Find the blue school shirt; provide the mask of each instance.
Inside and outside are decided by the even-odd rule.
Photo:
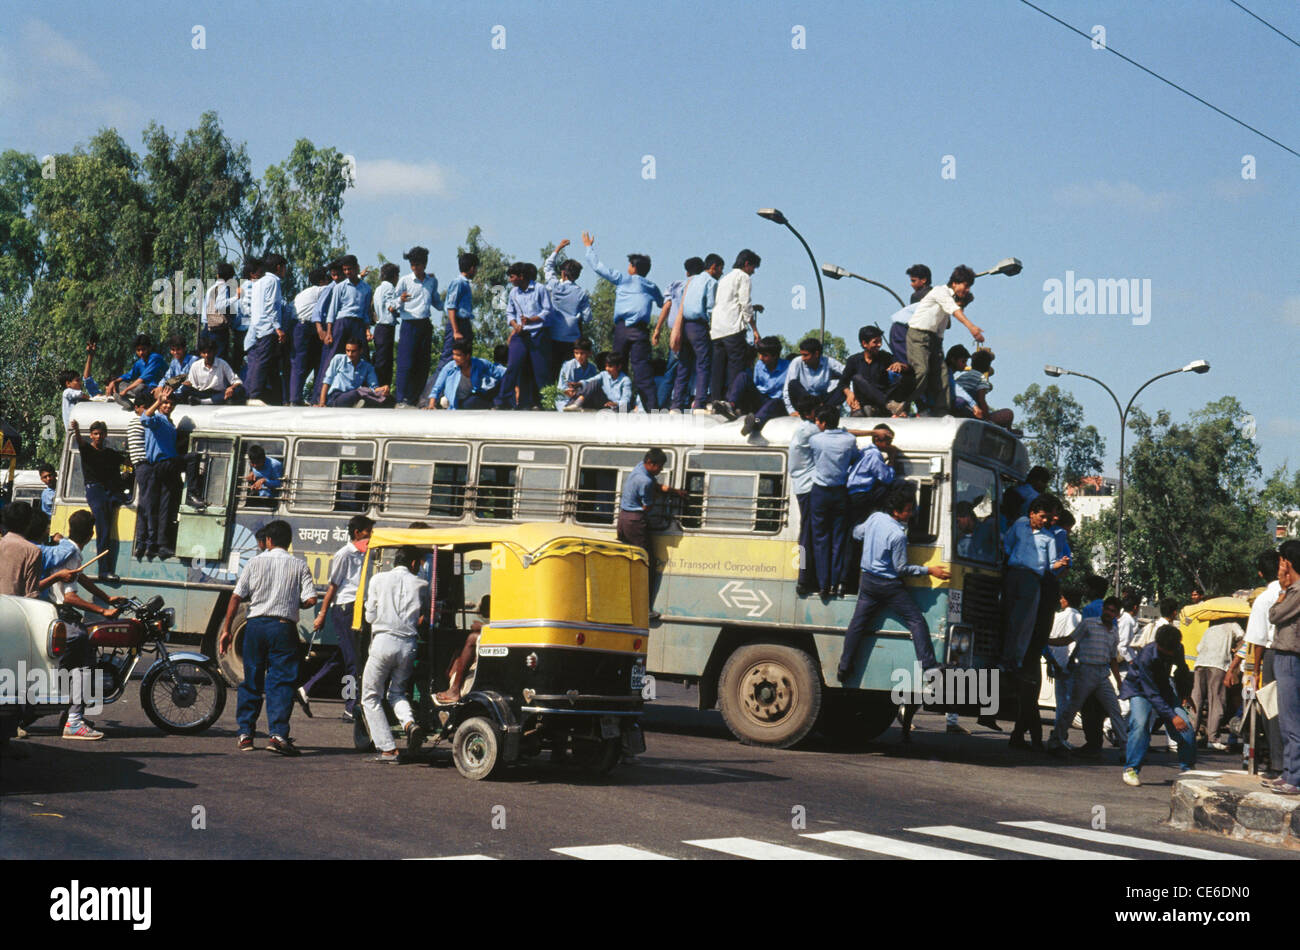
[[[654,477],[648,473],[643,462],[638,464],[624,480],[620,505],[621,510],[631,512],[643,512],[653,501],[656,493],[660,487]]]
[[[192,354],[186,354],[182,360],[171,359],[169,363],[166,374],[166,378],[186,375],[190,367],[198,357]]]
[[[796,496],[802,496],[812,491],[815,469],[810,443],[811,437],[820,431],[814,423],[801,418],[798,422],[790,443],[788,454],[789,475],[792,489]]]
[[[128,383],[140,378],[147,387],[154,387],[160,384],[165,377],[167,366],[167,361],[161,354],[151,352],[143,359],[136,359],[130,372],[120,377],[120,381]]]
[[[850,493],[868,492],[878,484],[890,484],[894,481],[896,473],[892,467],[888,465],[882,453],[873,445],[863,451],[860,459],[850,470],[846,484]]]
[[[312,321],[319,324],[327,324],[328,316],[333,297],[338,284],[331,282],[322,289],[313,306]]]
[[[614,322],[627,326],[648,325],[655,309],[663,306],[664,300],[662,293],[656,284],[639,275],[613,271],[603,265],[599,260],[592,245],[586,251],[587,262],[598,275],[616,286],[614,313]]]
[[[762,360],[757,360],[753,366],[752,377],[755,388],[763,395],[768,398],[777,398],[782,395],[787,374],[791,361],[783,358],[777,361],[774,369],[770,370]]]
[[[585,365],[579,365],[576,358],[565,361],[561,367],[558,380],[555,407],[557,411],[562,411],[571,401],[566,392],[567,385],[572,382],[582,382],[592,378],[600,372],[589,358]]]
[[[443,302],[445,311],[455,310],[458,323],[462,322],[471,323],[474,317],[473,310],[472,284],[469,279],[461,275],[451,281],[447,287]]]
[[[393,284],[383,281],[379,285],[374,294],[375,325],[393,326],[396,321],[396,312],[400,303],[397,291]]]
[[[438,282],[435,276],[427,272],[422,280],[418,280],[413,273],[409,273],[400,278],[394,292],[396,298],[393,302],[399,306],[399,319],[403,321],[414,320],[430,320],[433,309],[441,311],[443,307],[443,302],[438,293]],[[400,301],[402,292],[410,295],[406,301]]]
[[[533,282],[522,290],[513,286],[508,297],[506,315],[508,321],[517,319],[523,326],[523,331],[534,337],[543,330],[551,319],[551,304],[549,294],[545,287]],[[524,317],[542,316],[542,321],[532,323],[524,323]]]
[[[860,458],[862,454],[853,435],[843,428],[821,430],[809,439],[809,446],[812,452],[814,467],[813,485],[827,487],[842,487],[846,485],[849,471]]]
[[[41,559],[41,575],[42,579],[60,567],[70,557],[78,551],[76,543],[69,538],[65,538],[54,544],[44,545],[38,545]]]
[[[49,487],[47,487],[42,490],[40,504],[42,511],[48,516],[52,517],[54,513],[55,490]]]
[[[792,382],[797,381],[802,385],[808,395],[817,396],[824,395],[830,391],[832,379],[842,376],[844,365],[839,361],[822,354],[817,369],[812,368],[801,359],[790,359],[783,385],[783,396],[788,411],[793,414],[795,410],[789,394],[789,387]]]
[[[449,361],[440,371],[430,392],[430,398],[435,399],[445,396],[448,400],[448,408],[456,409],[460,384],[462,377],[461,371],[454,361]],[[471,392],[480,392],[491,387],[495,381],[492,371],[492,364],[480,358],[472,358],[470,365],[470,382]]]
[[[585,381],[580,395],[589,395],[598,384],[603,391],[606,401],[615,403],[620,411],[628,411],[632,396],[632,386],[630,377],[625,373],[620,373],[617,378],[612,380],[606,372]]]
[[[581,328],[584,321],[590,323],[592,316],[589,296],[586,291],[574,282],[558,279],[554,264],[559,251],[555,251],[545,260],[543,270],[546,288],[550,296],[552,309],[546,325],[552,341],[568,342],[577,340],[581,335]]]
[[[176,440],[176,429],[168,417],[159,412],[140,416],[140,421],[145,431],[146,451],[146,461],[151,464],[177,457]]]
[[[906,530],[903,524],[885,512],[876,512],[852,530],[853,537],[863,541],[863,552],[860,566],[862,570],[874,576],[895,581],[902,576],[917,576],[929,574],[925,566],[908,563]]]
[[[688,322],[702,322],[708,325],[716,300],[716,290],[718,282],[711,274],[704,272],[692,278],[682,295],[682,303],[683,319]]]
[[[1044,530],[1036,530],[1031,527],[1028,516],[1022,516],[1008,528],[1003,537],[1004,550],[1008,556],[1008,567],[1020,567],[1028,569],[1043,576],[1058,557],[1055,552],[1055,540],[1049,532]]]
[[[1061,527],[1054,527],[1050,532],[1055,540],[1056,548],[1056,559],[1063,557],[1072,556],[1072,550],[1069,541],[1068,531]],[[1069,569],[1069,565],[1052,571],[1057,576],[1059,576]]]
[[[256,342],[282,326],[283,312],[283,301],[279,277],[273,274],[265,274],[252,284],[249,296],[249,321],[244,343],[246,350],[251,349]]]
[[[357,319],[369,324],[372,304],[373,293],[367,281],[360,280],[354,285],[347,279],[334,286],[335,290],[330,299],[329,309],[327,313],[327,322],[331,324],[338,320],[347,319]]]
[[[372,365],[364,359],[358,361],[354,366],[345,353],[339,353],[333,357],[326,371],[325,378],[327,389],[327,394],[335,392],[345,392],[364,387],[377,388],[379,384],[377,376]]]
[[[266,482],[265,486],[257,491],[257,496],[270,498],[275,496],[275,491],[281,487],[283,478],[284,467],[282,462],[268,456],[262,465],[251,469],[252,474],[258,479],[264,478]]]

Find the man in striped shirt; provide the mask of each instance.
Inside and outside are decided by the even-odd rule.
[[[133,554],[138,561],[144,559],[150,534],[149,509],[145,502],[152,490],[153,468],[147,461],[146,441],[141,416],[154,400],[149,393],[141,393],[136,396],[134,404],[134,416],[127,426],[127,452],[133,469],[136,492],[136,530]]]
[[[1119,598],[1111,597],[1104,600],[1101,618],[1084,618],[1070,634],[1049,639],[1048,646],[1053,647],[1077,643],[1075,655],[1079,665],[1073,674],[1070,699],[1066,708],[1057,710],[1056,725],[1046,747],[1049,751],[1071,748],[1066,741],[1070,724],[1087,699],[1095,694],[1109,717],[1121,745],[1127,742],[1126,721],[1120,707],[1116,692],[1109,681],[1112,675],[1117,687],[1120,681],[1119,663],[1117,658],[1118,638],[1116,623],[1121,607]]]
[[[218,644],[220,655],[226,654],[233,640],[232,621],[242,602],[248,604],[242,649],[245,677],[238,689],[237,720],[239,729],[238,750],[252,751],[255,729],[265,694],[269,736],[267,750],[284,756],[300,755],[289,736],[289,722],[294,700],[294,684],[298,674],[300,653],[297,626],[299,610],[312,608],[317,601],[315,587],[305,561],[288,553],[293,533],[288,523],[277,519],[259,529],[256,536],[260,552],[241,571],[228,606]]]

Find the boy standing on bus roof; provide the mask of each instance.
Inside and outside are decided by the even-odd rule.
[[[429,252],[424,246],[414,246],[402,255],[410,264],[412,272],[401,277],[396,285],[396,294],[400,308],[398,312],[399,329],[396,358],[395,397],[399,406],[416,406],[429,378],[432,341],[432,311],[443,309],[443,302],[438,292],[438,282],[436,276],[426,271]]]
[[[653,569],[654,559],[646,514],[659,492],[686,497],[687,491],[680,489],[663,488],[656,480],[667,461],[666,453],[656,446],[646,452],[642,463],[638,464],[624,480],[617,526],[617,538],[620,542],[641,547],[650,558]]]
[[[397,764],[398,754],[381,700],[386,698],[406,734],[408,752],[417,752],[424,741],[424,731],[416,724],[407,694],[415,663],[419,626],[429,612],[430,584],[419,576],[425,555],[415,546],[405,545],[397,550],[393,567],[388,571],[376,574],[370,582],[364,607],[365,619],[372,624],[372,635],[362,679],[362,703],[368,730],[378,752],[373,761]]]
[[[300,406],[306,404],[304,393],[306,378],[311,369],[319,364],[321,342],[315,323],[316,307],[329,282],[328,271],[322,267],[315,267],[308,274],[309,285],[294,297],[293,304],[295,319],[290,329],[291,337],[289,341],[290,359],[288,398],[290,404]]]
[[[849,471],[862,456],[855,436],[839,426],[841,414],[834,406],[824,406],[817,411],[816,419],[819,432],[809,439],[814,465],[813,484],[810,501],[813,560],[822,599],[830,599],[841,586],[845,573],[847,542],[850,536],[848,491],[846,486]]]
[[[374,344],[374,363],[380,382],[386,386],[393,382],[394,351],[394,341],[396,330],[396,313],[400,303],[396,289],[400,273],[398,266],[390,261],[381,266],[380,273],[381,281],[373,296],[374,324],[369,336]]]
[[[653,412],[658,408],[650,359],[651,351],[649,324],[654,308],[663,306],[664,300],[661,290],[647,278],[651,267],[650,257],[642,254],[629,254],[626,273],[619,273],[601,263],[594,249],[594,237],[583,231],[582,239],[586,248],[587,262],[598,275],[615,285],[614,330],[612,351],[621,354],[626,360],[644,411]]]
[[[711,366],[711,395],[716,404],[725,402],[735,380],[743,371],[747,347],[746,328],[751,332],[756,346],[761,342],[756,323],[756,309],[752,302],[752,276],[761,263],[761,257],[749,249],[742,249],[737,256],[732,269],[718,281],[715,291],[715,301],[711,314],[710,337],[712,343]]]
[[[458,339],[472,344],[474,339],[473,322],[473,281],[479,266],[479,258],[472,252],[464,252],[458,256],[459,276],[450,282],[444,295],[445,317],[443,324],[442,354],[434,372],[440,372],[446,364],[452,360],[452,346]]]
[[[359,583],[359,576],[374,524],[373,520],[363,515],[354,515],[348,522],[349,542],[341,547],[331,558],[328,587],[313,626],[317,633],[323,628],[328,618],[332,617],[338,640],[339,651],[311,678],[297,690],[298,701],[307,709],[307,698],[313,686],[341,664],[345,676],[343,720],[353,722],[357,688],[355,644],[352,623],[352,616]]]
[[[975,279],[973,269],[961,264],[953,270],[947,285],[930,290],[918,304],[909,322],[906,338],[907,362],[915,373],[915,394],[927,401],[930,414],[936,416],[950,414],[949,376],[944,357],[943,334],[953,317],[966,326],[977,343],[985,342],[982,330],[968,319],[959,300],[969,290]]]
[[[585,326],[590,325],[592,317],[589,295],[576,282],[582,272],[582,264],[571,258],[560,263],[557,278],[556,263],[558,256],[570,243],[567,238],[561,240],[554,250],[544,261],[543,272],[546,288],[551,298],[552,312],[547,327],[551,341],[550,369],[552,373],[559,372],[583,335]]]
[[[891,610],[903,619],[911,634],[916,655],[924,671],[939,666],[931,642],[929,628],[922,613],[904,587],[903,576],[930,576],[944,580],[950,577],[950,571],[941,565],[928,566],[909,564],[907,558],[907,524],[916,508],[910,485],[902,483],[892,486],[885,500],[884,510],[875,512],[864,522],[853,528],[853,537],[862,540],[862,553],[857,605],[847,630],[837,673],[838,682],[844,683],[852,671],[856,650],[873,614],[880,606]]]

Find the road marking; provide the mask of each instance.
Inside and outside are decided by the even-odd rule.
[[[491,856],[480,854],[463,854],[449,856],[422,858],[409,858],[405,860],[429,860],[433,861],[456,860],[497,860]]]
[[[676,860],[665,855],[621,844],[556,848],[550,849],[554,852],[583,860]]]
[[[1247,857],[1181,845],[1084,828],[1080,828],[1041,821],[1026,821],[1022,822],[1000,822],[1004,825],[1066,836],[1102,844],[1109,844],[1187,857],[1211,860],[1254,860]]]
[[[906,829],[911,832],[930,835],[1027,854],[1044,858],[1075,860],[1131,860],[1131,858],[1047,843],[1006,835],[949,825]]]
[[[861,850],[905,859],[924,860],[992,860],[987,857],[853,831],[839,830],[820,833],[804,834],[800,837],[842,845]]]
[[[685,844],[717,851],[740,857],[761,860],[840,860],[838,858],[794,848],[741,837],[730,837],[684,841]]]

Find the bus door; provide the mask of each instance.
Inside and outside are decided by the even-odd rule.
[[[237,469],[237,440],[230,436],[208,435],[195,431],[190,433],[189,451],[202,455],[199,490],[187,485],[182,497],[177,519],[177,551],[179,556],[197,561],[222,562],[227,557],[231,525],[234,519],[234,492]],[[206,501],[206,507],[200,510],[188,504],[191,495]]]

